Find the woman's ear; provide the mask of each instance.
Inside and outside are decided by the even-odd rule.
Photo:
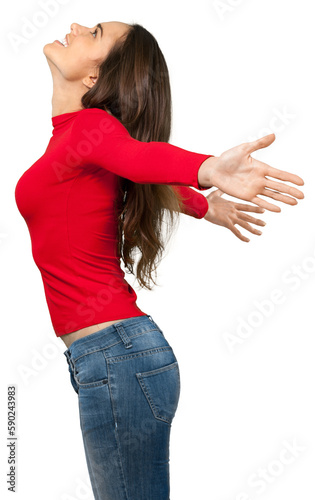
[[[82,82],[86,87],[91,88],[93,87],[97,80],[97,78],[98,77],[89,75],[89,76],[83,78]]]

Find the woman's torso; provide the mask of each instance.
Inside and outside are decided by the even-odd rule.
[[[22,176],[18,182],[15,193],[18,207],[26,222],[30,233],[33,257],[42,277],[46,299],[54,329],[57,337],[62,336],[65,343],[71,342],[79,336],[86,335],[105,327],[122,318],[145,315],[136,304],[137,294],[124,278],[125,273],[121,268],[118,247],[118,212],[122,199],[122,195],[119,189],[119,176],[89,160],[85,155],[93,148],[92,140],[83,140],[73,129],[75,121],[81,111],[57,116],[53,118],[53,135],[43,156],[32,165]],[[93,110],[83,110],[85,118],[90,120],[90,134],[94,133],[94,117],[104,116],[106,120],[113,120],[107,113]]]

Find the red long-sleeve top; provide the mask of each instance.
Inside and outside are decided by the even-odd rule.
[[[136,183],[167,184],[172,185],[186,196],[184,213],[201,219],[209,209],[205,196],[186,186],[192,186],[200,190],[206,189],[198,184],[197,173],[202,162],[212,155],[194,153],[163,142],[143,142],[133,139],[120,121],[105,111],[97,108],[91,108],[52,117],[52,135],[45,152],[18,180],[15,190],[15,199],[19,210],[26,222],[30,234],[33,258],[41,274],[47,303],[53,327],[57,337],[85,327],[116,319],[122,319],[146,314],[136,305],[137,295],[125,279],[117,249],[118,228],[116,206],[118,194],[119,177],[124,177]]]

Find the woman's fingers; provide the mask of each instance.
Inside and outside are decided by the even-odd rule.
[[[266,210],[262,208],[257,206],[245,204],[235,203],[235,208],[242,211],[248,211],[260,213],[264,213],[265,211]]]
[[[240,216],[239,216],[237,220],[229,226],[228,226],[231,231],[240,239],[243,241],[248,242],[251,240],[245,236],[235,227],[235,223],[252,233],[257,235],[261,235],[263,233],[257,229],[253,228],[250,224],[243,220],[242,220]],[[258,219],[254,219],[249,216],[245,214],[243,215],[242,213],[242,217],[247,217],[252,220],[250,221],[254,223],[261,225],[266,224],[262,221]]]
[[[267,164],[256,159],[252,158],[254,168],[263,167],[265,176],[276,178],[276,179],[285,181],[290,182],[297,185],[304,185],[304,180],[297,175],[293,174],[289,172],[274,168]],[[302,192],[298,190],[295,190],[300,193],[300,197],[303,198],[304,196]]]
[[[254,218],[247,214],[241,212],[238,214],[238,218],[251,223],[254,224],[261,226],[265,226],[266,224],[265,222],[260,219]]]
[[[268,169],[265,175],[275,178],[293,183],[299,185],[304,185],[304,180],[300,177],[297,175],[271,167],[267,165]],[[298,192],[302,195],[304,194],[300,191]]]
[[[252,227],[250,224],[243,220],[239,218],[235,223],[236,223],[245,229],[257,235],[261,235],[262,233],[261,231],[257,229]]]
[[[287,204],[294,205],[298,204],[296,199],[289,196],[284,195],[278,192],[272,191],[267,189],[263,189],[260,194],[264,195]]]
[[[296,198],[302,199],[304,198],[304,194],[299,190],[291,186],[281,183],[267,179],[266,178],[265,186],[271,189],[276,190],[279,192],[286,193]]]
[[[294,197],[285,195],[280,192],[269,189],[264,188],[259,190],[259,194],[290,205],[296,205],[298,202]],[[250,201],[257,204],[259,206],[268,210],[276,212],[281,212],[281,208],[264,200],[257,196],[254,196]],[[302,197],[304,197],[302,193]]]
[[[232,224],[230,228],[229,228],[237,237],[243,241],[248,242],[250,241],[249,238],[246,237],[242,235],[240,231]]]
[[[262,199],[257,196],[256,196],[250,201],[252,202],[263,208],[264,208],[270,211],[277,212],[281,212],[281,208]]]

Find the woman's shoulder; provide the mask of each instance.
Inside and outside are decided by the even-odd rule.
[[[117,132],[128,133],[126,129],[119,120],[115,117],[108,111],[104,109],[98,108],[83,108],[77,115],[75,119],[76,127],[98,128],[108,133],[111,132]]]

